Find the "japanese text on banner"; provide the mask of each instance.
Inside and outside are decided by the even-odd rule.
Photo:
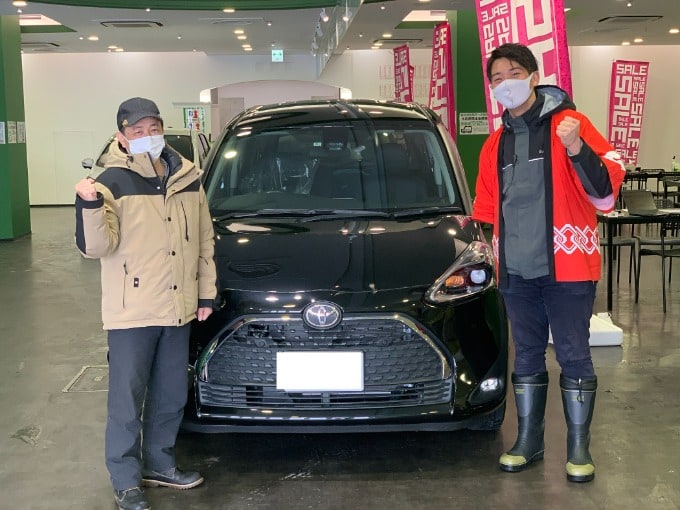
[[[503,108],[492,96],[486,73],[486,65],[490,54],[497,47],[503,44],[513,42],[528,46],[537,59],[542,84],[557,84],[571,96],[571,79],[564,13],[564,0],[475,0],[482,57],[489,127],[492,131],[500,126]]]
[[[609,142],[621,156],[625,164],[636,165],[638,157],[647,81],[649,70],[649,62],[625,61],[617,60],[612,63],[610,94],[608,135]]]
[[[413,82],[412,69],[410,65],[409,48],[406,44],[393,49],[394,59],[395,100],[409,102],[413,101]]]
[[[446,22],[437,25],[434,30],[433,40],[432,61],[429,99],[428,106],[441,116],[444,123],[454,137],[456,132],[455,121],[455,110],[453,86],[453,70],[451,52],[451,38],[450,25]]]

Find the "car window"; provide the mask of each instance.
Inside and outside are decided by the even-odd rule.
[[[194,151],[190,135],[185,135],[165,134],[164,136],[167,144],[169,145],[178,152],[185,158],[190,161],[194,161]]]
[[[353,209],[387,211],[420,207],[460,205],[449,159],[438,133],[427,121],[379,121],[371,125],[359,122],[282,127],[258,130],[248,129],[224,138],[207,176],[206,189],[211,209],[217,213],[221,211],[256,211],[262,209]]]

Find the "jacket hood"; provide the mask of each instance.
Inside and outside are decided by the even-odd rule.
[[[537,122],[544,120],[563,110],[575,110],[576,106],[566,92],[559,87],[552,85],[537,85],[534,90],[537,96],[535,104],[523,116],[528,116]],[[502,119],[505,126],[510,128],[510,114],[506,108],[503,114]]]

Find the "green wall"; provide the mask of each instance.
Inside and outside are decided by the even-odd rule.
[[[0,16],[0,122],[4,128],[4,143],[0,143],[0,239],[4,240],[13,239],[31,233],[27,162],[25,136],[25,126],[20,29],[18,16]]]
[[[474,197],[476,179],[478,171],[479,154],[482,146],[488,135],[460,134],[460,113],[486,113],[486,102],[484,92],[483,70],[481,65],[482,59],[475,11],[449,11],[448,16],[452,31],[452,52],[454,75],[454,88],[456,108],[458,116],[456,123],[459,131],[456,135],[457,144],[465,170],[471,192]]]

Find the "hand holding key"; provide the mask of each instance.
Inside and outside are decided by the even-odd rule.
[[[97,193],[94,182],[94,179],[88,177],[81,180],[75,186],[75,190],[78,196],[82,199],[88,201],[93,201],[97,199]]]

